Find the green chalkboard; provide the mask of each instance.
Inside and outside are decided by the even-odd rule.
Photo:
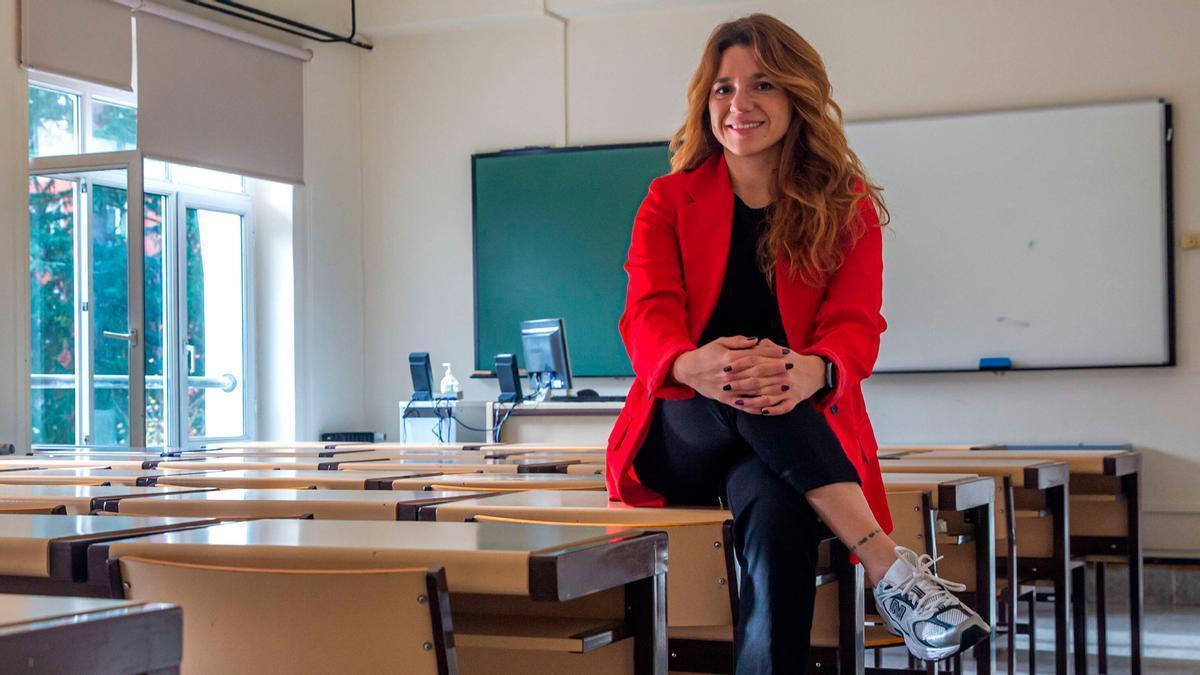
[[[633,375],[616,327],[624,300],[626,281],[623,266],[629,245],[633,219],[652,179],[670,172],[666,143],[523,150],[473,155],[475,326],[475,369],[492,371],[496,353],[515,353],[522,362],[519,324],[523,319],[564,318],[571,366],[575,377]]]

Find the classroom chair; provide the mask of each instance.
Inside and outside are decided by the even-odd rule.
[[[261,569],[191,564],[125,556],[108,561],[113,598],[175,603],[184,610],[184,656],[181,671],[191,673],[230,673],[235,672],[344,673],[401,672],[417,675],[447,675],[458,671],[443,568],[327,570]]]

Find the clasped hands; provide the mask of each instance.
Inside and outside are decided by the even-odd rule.
[[[674,380],[692,388],[701,395],[752,414],[771,415],[785,414],[820,390],[825,384],[825,364],[819,356],[797,354],[769,340],[742,336],[719,338],[699,348],[680,355],[674,363],[671,373]]]

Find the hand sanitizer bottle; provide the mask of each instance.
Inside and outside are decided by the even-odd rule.
[[[452,398],[457,399],[461,397],[461,387],[459,382],[452,372],[450,363],[443,363],[442,365],[446,370],[444,375],[440,382],[440,393],[442,398]]]

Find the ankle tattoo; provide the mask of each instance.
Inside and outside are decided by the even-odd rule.
[[[868,534],[869,535],[864,536],[853,545],[848,547],[848,550],[852,553],[856,551],[861,546],[877,535],[882,533],[881,528],[877,528]]]

